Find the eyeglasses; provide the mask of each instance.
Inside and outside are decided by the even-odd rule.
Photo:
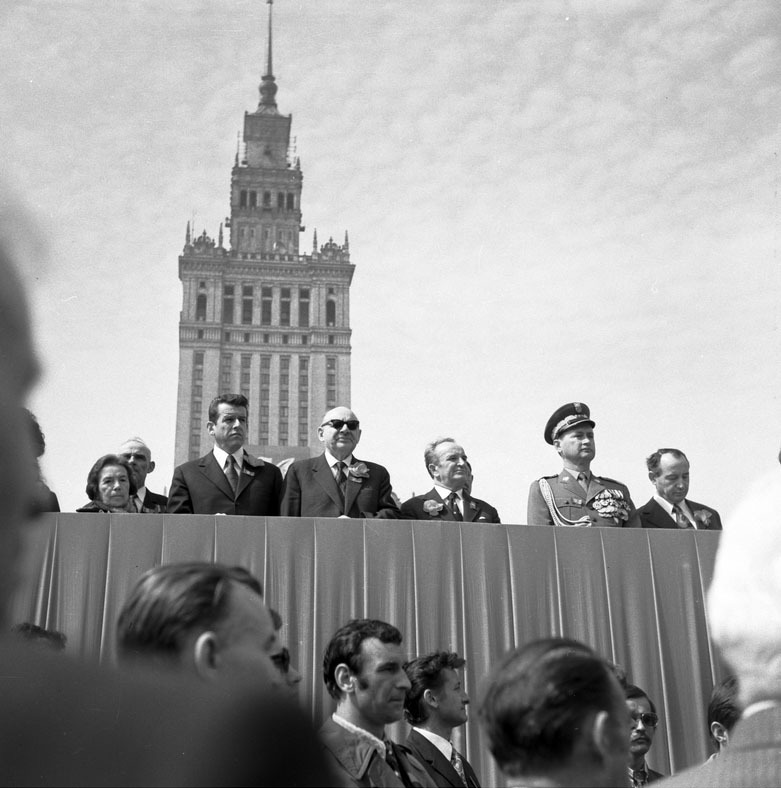
[[[329,426],[338,431],[342,429],[346,425],[350,431],[358,430],[360,423],[358,419],[343,420],[339,419],[332,419],[321,424],[322,427]]]
[[[630,727],[635,727],[638,722],[642,722],[643,725],[648,728],[654,728],[658,725],[659,719],[658,714],[651,712],[645,712],[641,713],[630,714]]]
[[[271,660],[280,671],[283,674],[288,672],[290,665],[290,654],[287,647],[283,647],[281,651],[271,656]]]

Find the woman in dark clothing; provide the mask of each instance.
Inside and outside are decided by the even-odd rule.
[[[96,461],[88,475],[86,492],[91,501],[76,511],[81,512],[136,512],[136,508],[130,504],[131,498],[136,492],[136,487],[130,465],[125,459],[113,454],[107,454]]]

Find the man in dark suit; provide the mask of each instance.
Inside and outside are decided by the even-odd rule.
[[[657,784],[666,788],[738,788],[744,786],[775,788],[781,784],[781,605],[781,533],[777,513],[778,501],[781,497],[781,480],[777,468],[757,482],[746,500],[739,504],[720,536],[713,576],[707,599],[708,623],[713,642],[737,679],[739,716],[730,732],[728,746],[706,763],[684,771]]]
[[[412,660],[404,666],[411,685],[405,697],[405,716],[413,727],[405,742],[418,760],[422,763],[437,786],[460,788],[479,788],[479,782],[473,769],[465,757],[458,752],[452,742],[452,731],[467,721],[467,705],[470,699],[463,688],[458,671],[466,662],[454,652],[436,652]]]
[[[359,460],[352,454],[361,437],[360,422],[349,408],[337,407],[325,414],[317,434],[324,447],[324,453],[318,457],[294,462],[287,471],[284,482],[281,510],[282,516],[307,517],[397,518],[401,515],[392,495],[392,489],[388,471],[382,466],[371,462]]]
[[[137,490],[132,502],[138,512],[165,512],[167,508],[168,498],[150,491],[146,486],[146,476],[155,470],[155,464],[151,457],[151,450],[141,438],[133,437],[125,441],[121,446],[117,454],[127,460],[132,470],[136,484]]]
[[[214,440],[214,450],[200,459],[182,464],[175,469],[169,493],[168,513],[255,515],[278,516],[282,482],[281,471],[274,465],[250,456],[243,448],[247,435],[248,400],[241,394],[227,394],[216,397],[209,405],[207,429]]]
[[[688,528],[707,530],[722,530],[721,520],[717,511],[711,508],[687,499],[690,479],[690,467],[687,457],[682,451],[672,448],[662,448],[654,452],[646,460],[649,478],[656,491],[652,498],[643,506],[638,509],[642,527],[647,528]]]
[[[424,456],[427,471],[435,483],[434,488],[425,494],[412,497],[401,505],[402,518],[414,520],[431,520],[429,519],[500,523],[498,512],[494,507],[470,494],[472,474],[470,466],[463,448],[452,438],[440,438],[427,445]]]
[[[614,479],[594,475],[589,468],[595,456],[594,423],[588,405],[574,401],[557,409],[547,422],[544,432],[545,441],[555,447],[563,462],[563,470],[556,476],[542,477],[531,484],[528,498],[527,523],[533,525],[640,527],[640,521],[627,487]]]
[[[652,745],[659,719],[655,706],[644,690],[637,686],[629,684],[624,691],[631,724],[629,755],[629,777],[633,788],[640,788],[645,785],[662,779],[664,775],[650,768],[647,763],[646,757]]]

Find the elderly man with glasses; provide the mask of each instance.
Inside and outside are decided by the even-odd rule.
[[[360,439],[361,433],[359,420],[349,408],[341,406],[326,412],[318,431],[318,436],[324,447],[324,453],[318,457],[294,462],[289,468],[284,481],[281,509],[281,516],[349,518],[399,518],[400,512],[394,500],[388,471],[382,465],[357,459],[353,453]]]
[[[634,685],[628,685],[625,690],[626,703],[630,714],[630,728],[629,775],[633,788],[638,788],[652,782],[662,779],[664,775],[649,768],[646,761],[646,756],[651,747],[659,720],[654,704],[642,689]]]

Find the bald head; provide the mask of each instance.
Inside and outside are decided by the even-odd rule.
[[[137,489],[145,488],[145,482],[147,475],[153,471],[155,467],[155,463],[151,460],[151,450],[140,437],[130,438],[121,445],[118,455],[126,460],[130,465],[136,485]]]
[[[318,430],[318,436],[324,447],[334,457],[339,460],[343,460],[350,456],[360,440],[361,432],[358,419],[352,410],[344,406],[338,406],[325,414]]]

